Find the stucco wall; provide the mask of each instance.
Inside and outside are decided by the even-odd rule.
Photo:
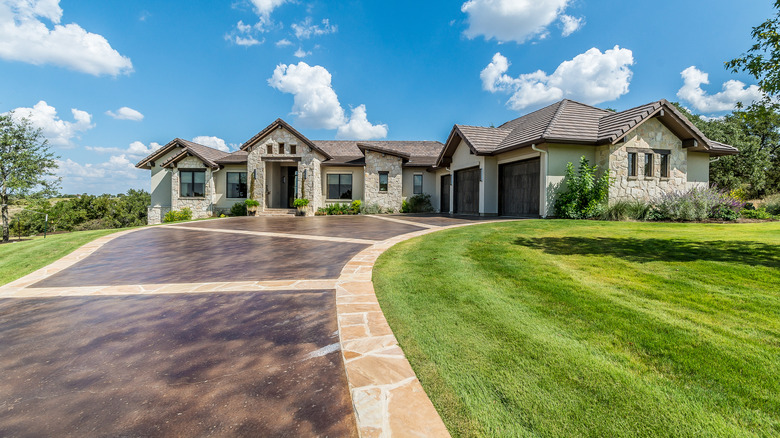
[[[328,205],[338,203],[348,203],[352,200],[363,200],[364,198],[364,167],[352,167],[322,166],[321,173],[322,201],[323,205]],[[335,200],[326,198],[328,194],[327,179],[327,174],[348,174],[352,175],[352,199],[350,200]]]
[[[435,187],[435,203],[432,195],[432,203],[435,211],[442,213],[449,213],[452,211],[441,211],[441,197],[440,199],[441,191],[441,177],[445,175],[451,175],[451,173],[445,169],[437,169],[433,174],[434,181]],[[451,209],[453,200],[452,197],[452,187],[450,187],[450,202],[449,204]]]
[[[302,143],[299,139],[284,128],[278,128],[259,140],[249,153],[247,168],[249,186],[254,173],[255,177],[255,190],[251,195],[252,199],[258,200],[263,210],[267,204],[266,197],[267,189],[276,190],[280,188],[273,185],[266,187],[266,179],[269,168],[263,158],[300,158],[298,165],[299,180],[297,198],[303,197],[310,200],[308,211],[310,215],[319,208],[323,206],[320,164],[324,158],[321,154]],[[290,154],[290,145],[296,145],[296,154]],[[279,143],[284,143],[284,150],[280,152]],[[268,154],[268,145],[273,146],[272,153]],[[272,182],[277,180],[272,178]]]
[[[414,175],[420,173],[423,177],[422,190],[424,194],[430,194],[432,205],[434,202],[434,197],[437,203],[438,201],[438,193],[436,189],[436,183],[434,173],[426,171],[426,168],[422,167],[402,167],[402,194],[403,198],[408,198],[414,195],[413,191]]]
[[[181,148],[175,148],[156,160],[154,165],[151,169],[151,206],[158,207],[172,207],[171,169],[162,168],[161,165],[173,156],[177,155],[181,152]]]
[[[686,188],[689,189],[695,187],[705,188],[709,186],[709,166],[710,156],[706,153],[688,151],[687,156],[687,181]]]
[[[454,152],[452,157],[452,161],[449,167],[453,171],[474,167],[478,166],[481,167],[483,157],[471,154],[468,145],[462,140]]]
[[[621,200],[641,199],[646,200],[659,197],[664,193],[685,190],[687,185],[687,174],[688,168],[687,151],[683,149],[681,140],[660,122],[656,119],[650,119],[640,125],[628,134],[624,143],[602,147],[599,151],[600,161],[604,161],[608,158],[610,171],[614,180],[610,188],[610,201]],[[660,154],[654,153],[651,149],[670,150],[670,170],[668,178],[660,178]],[[628,149],[636,149],[640,150],[637,155],[637,177],[628,177]],[[653,154],[653,177],[644,177],[644,161],[643,150]]]
[[[399,211],[402,205],[402,160],[400,157],[369,151],[365,151],[364,192],[364,202],[366,206],[376,204],[385,210]],[[388,172],[388,190],[385,192],[379,192],[379,172]]]
[[[185,158],[178,162],[172,174],[172,197],[173,209],[178,210],[185,208],[190,208],[193,214],[193,218],[202,218],[211,216],[213,206],[212,202],[214,190],[214,183],[211,170],[205,167],[201,160],[193,156]],[[190,198],[180,197],[180,182],[179,169],[205,169],[205,197]]]
[[[215,191],[214,196],[215,204],[215,208],[220,209],[228,209],[238,202],[242,202],[247,198],[227,198],[227,173],[232,172],[247,172],[247,168],[246,165],[241,164],[239,165],[226,165],[221,169],[213,173]],[[247,192],[249,182],[247,174]]]

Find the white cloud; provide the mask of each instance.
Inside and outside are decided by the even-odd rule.
[[[94,127],[91,121],[91,114],[77,109],[71,109],[74,121],[71,122],[60,119],[55,108],[41,100],[31,108],[25,107],[20,107],[13,110],[13,119],[18,122],[23,118],[28,119],[35,128],[40,128],[44,137],[48,140],[51,145],[63,147],[73,147],[72,139],[80,134]]]
[[[0,58],[8,60],[25,62],[36,65],[51,64],[94,75],[108,74],[114,76],[133,72],[132,61],[114,49],[102,35],[88,32],[75,23],[60,25],[63,12],[59,5],[59,0],[0,0]],[[43,20],[53,23],[51,30]]]
[[[341,139],[366,140],[371,139],[386,138],[388,130],[388,125],[382,124],[372,125],[367,119],[366,105],[362,104],[352,110],[351,117],[347,123],[338,127],[336,138]]]
[[[151,142],[148,146],[139,141],[134,141],[125,149],[113,147],[98,147],[86,146],[85,149],[95,152],[102,153],[119,154],[138,160],[147,156],[162,146],[155,142]]]
[[[709,84],[708,74],[698,70],[694,65],[680,72],[685,84],[678,90],[677,97],[689,103],[698,111],[711,113],[734,110],[739,102],[747,106],[763,97],[763,93],[757,85],[746,86],[743,82],[735,80],[729,80],[722,85],[722,91],[709,96],[701,87],[702,84]]]
[[[239,21],[231,32],[225,35],[225,39],[239,46],[249,47],[261,44],[265,42],[265,38],[259,38],[260,34],[267,32],[277,26],[271,18],[271,13],[278,7],[291,0],[250,0],[253,9],[259,20],[254,24],[245,24],[243,20]]]
[[[330,24],[328,19],[323,19],[320,25],[312,24],[312,17],[307,17],[303,22],[296,24],[292,24],[291,27],[293,30],[296,37],[301,40],[308,39],[314,36],[319,36],[337,32],[337,26]]]
[[[295,57],[300,58],[304,58],[307,56],[312,54],[312,52],[310,51],[305,51],[300,47],[299,47],[294,54]]]
[[[602,53],[596,47],[576,56],[571,60],[562,62],[551,75],[540,70],[514,78],[506,75],[510,62],[500,53],[495,54],[491,63],[480,74],[484,89],[492,93],[504,92],[512,95],[507,103],[513,110],[521,110],[530,107],[536,107],[565,98],[581,101],[592,105],[616,99],[628,92],[629,84],[633,73],[629,68],[634,62],[631,50],[615,47]]]
[[[140,121],[144,119],[144,115],[138,111],[128,107],[121,107],[115,112],[109,110],[105,113],[115,119],[122,120]]]
[[[192,139],[193,142],[219,150],[225,152],[230,152],[230,149],[224,140],[215,136],[198,136]]]
[[[568,15],[561,15],[560,19],[562,27],[562,36],[566,37],[570,35],[580,29],[584,24],[584,20],[582,17],[578,18]]]
[[[254,9],[258,16],[267,16],[271,14],[273,10],[285,3],[289,2],[289,0],[251,0]]]
[[[365,106],[361,105],[354,109],[350,119],[345,118],[345,112],[340,103],[337,95],[332,87],[332,78],[328,70],[321,66],[310,66],[303,61],[296,64],[281,64],[276,67],[268,83],[272,87],[283,92],[293,94],[294,100],[292,112],[297,118],[297,123],[304,127],[318,129],[338,129],[340,133],[355,133],[355,135],[370,135],[374,138],[386,137],[387,125],[371,125],[367,120]]]
[[[518,43],[522,43],[537,36],[546,37],[547,27],[560,17],[570,2],[570,0],[469,0],[462,4],[461,11],[468,15],[468,22],[469,26],[465,33],[468,38],[472,39],[478,36],[484,36],[486,40],[495,39],[501,42],[514,41]]]
[[[136,169],[133,162],[125,155],[116,155],[110,157],[108,161],[99,163],[89,163],[81,164],[69,158],[56,161],[59,167],[55,174],[62,178],[63,193],[90,193],[94,194],[109,193],[121,193],[126,191],[130,188],[142,188],[149,190],[150,182],[147,171]]]
[[[274,44],[278,47],[283,47],[292,46],[294,43],[286,39],[283,39],[278,41]]]

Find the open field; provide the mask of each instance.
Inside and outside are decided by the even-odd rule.
[[[694,224],[532,220],[519,222],[479,225],[436,233],[401,243],[381,256],[374,269],[374,282],[382,309],[420,379],[453,436],[780,436],[780,223],[728,224]]]

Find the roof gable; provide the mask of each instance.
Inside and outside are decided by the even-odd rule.
[[[253,147],[276,129],[283,128],[312,149],[323,155],[327,159],[332,159],[333,157],[299,132],[286,122],[280,118],[278,118],[269,125],[243,144],[240,148],[240,150],[249,152]]]
[[[160,158],[177,147],[182,149],[182,152],[167,160],[162,166],[166,166],[181,159],[183,154],[187,153],[200,159],[206,166],[214,168],[219,167],[218,160],[230,154],[207,146],[178,138],[176,138],[168,143],[137,163],[135,167],[140,168],[151,168],[155,160]]]

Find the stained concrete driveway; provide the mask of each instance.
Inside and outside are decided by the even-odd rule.
[[[233,218],[143,229],[115,238],[72,266],[30,284],[24,282],[0,301],[0,436],[356,436],[355,420],[340,355],[333,283],[348,260],[372,243],[405,233],[471,219],[415,216],[284,218],[280,217]]]

